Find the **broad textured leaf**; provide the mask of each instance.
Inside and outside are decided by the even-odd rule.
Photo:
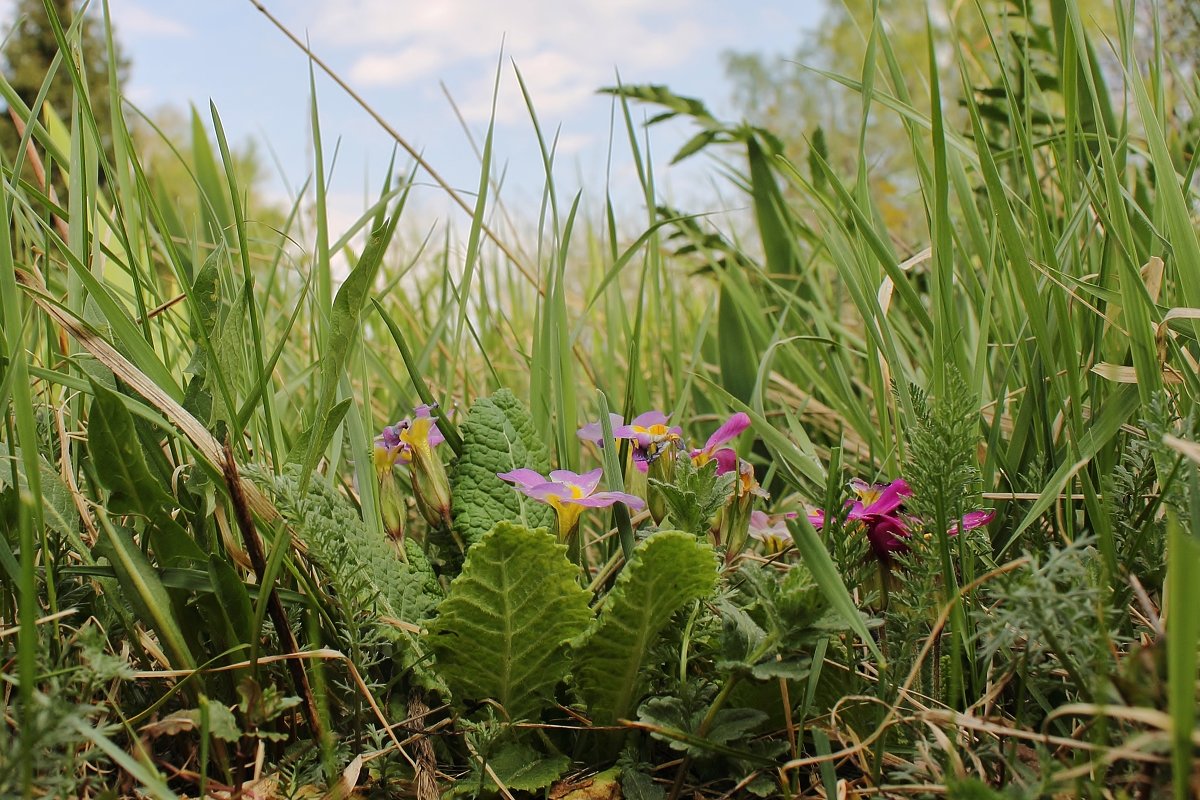
[[[78,538],[79,517],[70,492],[57,471],[43,457],[38,455],[40,489],[42,496],[42,514],[46,525],[56,532],[73,540],[73,544],[77,542],[76,551],[83,558],[87,558],[86,548]],[[19,488],[28,490],[28,482],[24,472],[25,468],[20,448],[13,448],[11,452],[7,444],[0,441],[0,460],[5,466],[0,471],[0,490],[10,483],[11,466],[15,465]]]
[[[516,790],[533,792],[548,786],[560,777],[570,765],[570,759],[565,755],[559,754],[547,755],[522,742],[513,742],[502,746],[487,762],[505,787]],[[485,781],[493,787],[494,783],[488,776]]]
[[[464,450],[456,464],[451,480],[452,510],[455,524],[468,544],[473,544],[500,522],[519,522],[530,528],[549,527],[554,523],[553,511],[546,505],[526,497],[496,475],[520,468],[529,468],[545,474],[551,469],[548,445],[538,437],[528,412],[510,391],[502,388],[488,398],[480,399],[473,404],[461,429]]]
[[[551,702],[554,687],[566,674],[568,663],[565,651],[568,642],[584,632],[592,615],[588,607],[589,594],[576,583],[578,568],[567,560],[565,547],[544,529],[532,530],[509,523],[500,523],[469,550],[462,572],[452,583],[447,598],[439,605],[437,618],[430,626],[429,641],[437,657],[437,669],[460,702],[492,698],[502,705],[512,720],[530,718]]]
[[[674,613],[688,602],[704,597],[712,590],[717,578],[717,560],[712,547],[687,532],[671,531],[656,534],[639,544],[608,598],[598,624],[576,654],[576,682],[597,723],[608,724],[628,716],[644,687],[643,676],[651,648]]]

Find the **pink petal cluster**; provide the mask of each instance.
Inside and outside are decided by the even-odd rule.
[[[898,479],[887,484],[869,484],[857,479],[851,482],[851,487],[859,498],[846,503],[850,508],[846,519],[863,524],[873,552],[880,561],[889,562],[894,554],[909,550],[907,541],[912,535],[911,528],[920,521],[904,512],[905,499],[912,496],[912,490],[904,479]],[[966,514],[949,529],[948,535],[956,535],[960,528],[968,530],[984,526],[992,520],[995,512],[984,510],[976,510]],[[824,525],[825,515],[823,511],[818,510],[809,515],[809,519],[817,529]]]
[[[377,468],[389,468],[398,462],[406,464],[411,463],[413,458],[415,434],[420,435],[427,432],[423,444],[431,449],[444,442],[444,437],[433,420],[431,409],[435,406],[421,405],[414,409],[413,418],[405,418],[393,425],[385,426],[380,434],[374,439],[374,458]]]

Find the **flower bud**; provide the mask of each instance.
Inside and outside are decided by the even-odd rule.
[[[436,430],[433,417],[417,415],[400,434],[402,441],[409,446],[411,455],[410,470],[413,491],[417,506],[425,519],[432,527],[444,524],[449,528],[451,523],[450,509],[451,505],[449,481],[444,465],[434,452],[430,439],[431,431]]]

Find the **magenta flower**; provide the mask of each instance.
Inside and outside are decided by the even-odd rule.
[[[904,479],[898,479],[888,484],[870,484],[856,478],[849,484],[859,499],[846,501],[850,509],[846,516],[847,520],[861,523],[865,529],[868,540],[875,555],[881,562],[890,562],[894,554],[905,552],[909,549],[907,541],[912,535],[912,526],[921,522],[904,511],[903,506],[906,498],[911,497],[912,490]],[[962,528],[968,530],[984,526],[992,520],[995,512],[984,510],[976,510],[963,515],[961,522]],[[819,510],[809,515],[810,520],[818,529],[824,524],[824,512]],[[961,523],[955,522],[947,533],[951,535],[957,535]]]
[[[557,516],[560,540],[566,540],[577,529],[580,516],[585,508],[608,507],[620,501],[635,510],[639,510],[645,506],[644,501],[635,496],[619,491],[596,491],[603,473],[601,467],[584,474],[564,470],[551,471],[548,478],[531,469],[523,468],[504,473],[497,473],[498,477],[513,484],[517,490],[529,497],[546,503],[554,508]]]
[[[718,465],[717,469],[718,475],[733,471],[737,468],[738,455],[734,449],[722,446],[735,439],[750,426],[751,421],[747,414],[738,411],[718,428],[709,438],[703,448],[693,449],[689,454],[695,466],[701,466],[715,459]]]
[[[666,451],[682,442],[682,429],[677,426],[667,426],[668,415],[656,410],[652,410],[635,417],[630,423],[614,429],[614,438],[630,440],[633,444],[633,461],[637,469],[644,472],[648,469],[648,465],[656,460]]]
[[[589,423],[578,429],[577,436],[582,440],[591,442],[595,444],[599,447],[604,447],[602,423],[598,421]],[[614,439],[616,431],[624,425],[624,418],[619,414],[609,413],[611,429],[614,433]]]

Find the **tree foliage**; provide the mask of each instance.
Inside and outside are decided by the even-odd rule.
[[[40,92],[60,47],[43,0],[17,0],[11,21],[5,29],[6,44],[1,59],[5,77],[26,105],[32,105]],[[94,12],[89,11],[79,22],[79,66],[87,86],[90,106],[100,129],[101,140],[107,153],[112,151],[111,112],[109,91],[110,63],[103,20]],[[70,118],[74,91],[66,67],[61,65],[54,75],[44,102],[63,119]],[[0,144],[7,159],[12,159],[20,138],[7,108],[0,120]],[[50,0],[50,5],[66,33],[76,21],[75,4],[68,0]],[[122,85],[128,74],[128,64],[114,38],[113,48],[116,58],[114,73]]]

